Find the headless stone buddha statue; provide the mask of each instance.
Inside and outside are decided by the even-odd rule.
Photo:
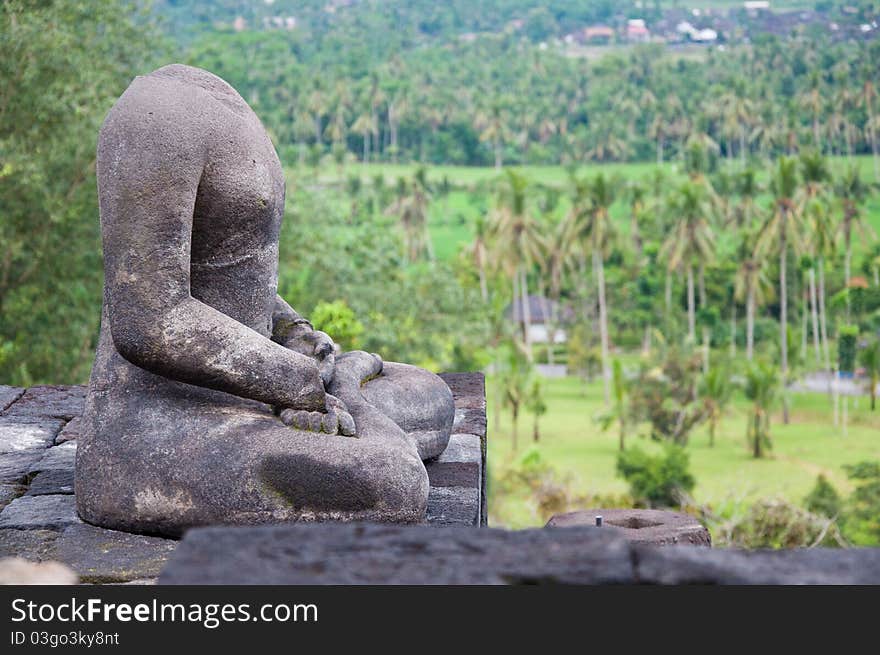
[[[364,351],[340,354],[330,337],[314,328],[277,295],[278,248],[285,189],[283,170],[273,146],[255,113],[230,85],[204,70],[173,64],[134,80],[107,115],[99,136],[97,167],[105,278],[101,330],[87,397],[76,461],[77,511],[85,521],[112,529],[175,536],[191,526],[313,520],[423,521],[429,485],[423,461],[441,454],[449,439],[454,413],[451,392],[439,377],[416,367],[386,362]],[[304,243],[296,246],[314,249],[322,244]]]

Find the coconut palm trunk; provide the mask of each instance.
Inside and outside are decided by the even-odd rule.
[[[848,287],[851,277],[851,224],[848,215],[845,219],[844,228],[845,250],[844,269],[845,277],[844,282],[846,287]],[[848,324],[850,320],[851,302],[848,292],[846,295],[846,320]]]
[[[695,325],[695,296],[693,266],[689,261],[687,268],[687,291],[688,313],[688,336],[692,343],[696,342]]]
[[[528,288],[527,275],[524,268],[520,268],[519,273],[521,277],[520,291],[522,296],[522,312],[524,327],[524,341],[527,357],[530,363],[533,358],[531,338],[530,330],[531,326],[531,320],[530,307],[528,293]]]
[[[600,248],[594,244],[592,253],[594,270],[596,275],[599,310],[599,322],[603,379],[603,386],[605,405],[610,406],[611,399],[610,390],[609,341],[607,319],[607,311],[605,289],[604,264]]]
[[[731,308],[731,328],[730,351],[731,358],[736,357],[736,346],[737,324],[737,312],[736,303],[732,301]]]
[[[820,343],[821,339],[819,332],[818,319],[817,294],[815,268],[811,267],[808,272],[810,301],[810,308],[812,324],[813,341],[815,353],[815,357],[817,366],[821,366],[821,347]]]
[[[752,361],[754,350],[754,333],[756,296],[756,292],[753,285],[750,284],[747,295],[746,318],[746,356],[748,361]]]
[[[787,257],[787,237],[785,226],[786,215],[780,223],[780,260],[779,264],[780,304],[780,335],[781,357],[781,373],[783,404],[783,424],[788,424],[790,419],[788,398],[786,393],[788,370],[787,310],[787,283],[786,279]]]

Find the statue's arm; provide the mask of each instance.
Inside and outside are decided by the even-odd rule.
[[[197,128],[196,111],[181,110],[176,103],[137,96],[133,103],[120,101],[108,117],[99,138],[98,178],[108,310],[111,334],[117,351],[131,363],[165,377],[285,407],[319,411],[325,408],[325,393],[316,361],[277,343],[194,298],[190,292],[190,252],[194,206],[210,140]]]

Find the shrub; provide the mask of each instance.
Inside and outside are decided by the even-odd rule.
[[[364,326],[356,317],[353,311],[343,299],[332,302],[322,302],[318,303],[311,315],[311,320],[315,328],[328,334],[346,350],[357,349],[359,336],[364,332]]]
[[[689,471],[689,457],[683,448],[673,444],[666,444],[661,455],[651,455],[638,448],[633,448],[620,452],[617,459],[617,471],[629,484],[632,496],[638,501],[644,502],[652,507],[681,505],[685,495],[690,493],[695,485],[695,480]]]
[[[717,541],[725,545],[744,548],[787,548],[808,547],[817,545],[828,546],[846,546],[832,520],[813,513],[783,499],[761,499],[752,504],[743,516],[731,522],[717,532],[720,537]]]
[[[856,464],[844,466],[848,476],[856,485],[854,490],[847,499],[844,511],[843,526],[844,535],[856,545],[865,546],[875,546],[880,544],[880,461],[864,461]]]
[[[817,478],[816,482],[813,488],[804,500],[804,504],[807,510],[813,513],[831,518],[838,516],[841,510],[842,500],[837,491],[825,477],[826,476],[820,474]]]
[[[853,372],[855,368],[856,346],[859,330],[858,326],[850,325],[840,327],[838,343],[838,352],[839,370],[842,372]]]

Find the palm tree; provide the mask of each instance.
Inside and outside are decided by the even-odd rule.
[[[430,199],[430,193],[424,168],[419,168],[413,176],[412,180],[407,181],[402,178],[398,181],[398,197],[386,211],[389,214],[398,216],[402,227],[406,244],[407,261],[413,262],[419,259],[424,252],[430,260],[434,259],[432,243],[428,229],[428,207]]]
[[[352,131],[362,136],[363,142],[363,152],[362,161],[369,164],[370,154],[370,141],[371,137],[374,132],[374,128],[371,113],[368,111],[360,115],[351,126]]]
[[[863,205],[869,194],[870,188],[861,178],[858,166],[854,164],[849,166],[842,176],[835,181],[834,191],[842,206],[842,218],[839,224],[839,229],[843,238],[845,252],[844,267],[845,281],[848,286],[851,278],[852,239],[855,230],[867,239],[875,236],[872,228],[864,221],[864,216],[862,211]],[[850,320],[850,299],[847,293],[846,316],[846,322]]]
[[[749,364],[746,370],[745,381],[745,397],[753,402],[747,425],[747,440],[750,445],[754,458],[761,458],[764,451],[772,446],[769,429],[770,425],[770,414],[779,384],[779,380],[773,366],[761,361],[757,361]]]
[[[584,246],[591,254],[593,271],[596,280],[599,310],[599,323],[602,360],[605,404],[609,406],[611,401],[610,386],[610,355],[606,297],[604,261],[613,236],[613,225],[609,211],[616,194],[617,183],[602,173],[598,173],[592,179],[574,180],[574,195],[569,219],[576,225],[575,230]]]
[[[503,149],[504,143],[510,134],[507,117],[500,103],[496,102],[491,105],[490,111],[478,113],[474,121],[475,127],[480,131],[479,140],[491,143],[494,154],[496,170],[501,170],[503,163]]]
[[[703,377],[701,383],[701,393],[706,405],[709,424],[710,446],[714,446],[717,424],[732,396],[733,387],[730,381],[730,372],[723,367],[716,366],[708,371]]]
[[[772,293],[772,286],[767,278],[764,258],[756,256],[754,246],[754,238],[747,235],[741,241],[739,256],[740,265],[735,278],[734,298],[746,304],[746,355],[747,361],[752,361],[754,354],[754,327],[757,306],[762,305],[769,300]]]
[[[487,277],[487,270],[489,262],[488,239],[489,241],[489,226],[484,217],[481,216],[476,219],[474,226],[474,239],[468,249],[468,253],[478,273],[482,301],[487,304],[489,299]]]
[[[529,331],[530,321],[527,268],[541,259],[542,238],[537,225],[528,209],[527,200],[528,182],[526,178],[512,170],[507,170],[499,185],[497,205],[490,217],[490,231],[496,260],[512,280],[513,286],[513,308],[519,300],[523,325],[523,347],[529,361],[532,361],[531,343]]]
[[[688,327],[688,335],[691,341],[695,343],[696,333],[694,274],[694,264],[703,265],[714,253],[714,237],[710,220],[712,210],[706,183],[701,181],[686,180],[670,195],[667,209],[676,222],[672,231],[664,243],[661,252],[666,256],[669,271],[674,271],[683,266],[686,270],[687,278]]]
[[[756,248],[758,256],[765,256],[773,249],[777,250],[779,255],[780,340],[781,375],[784,386],[788,381],[788,350],[787,335],[788,331],[787,310],[787,257],[791,243],[799,247],[802,227],[802,216],[795,201],[799,180],[797,172],[797,162],[792,158],[784,156],[779,159],[771,180],[770,189],[773,196],[772,209],[760,229]],[[787,399],[783,393],[783,415],[785,424],[789,424],[789,409]]]
[[[809,246],[811,257],[807,271],[814,343],[816,354],[817,364],[821,362],[822,338],[819,328],[819,318],[818,297],[816,285],[816,266],[817,250],[824,245],[824,235],[821,234],[819,222],[824,211],[824,196],[830,175],[825,158],[817,151],[807,152],[800,155],[800,171],[804,183],[801,204],[801,211],[808,220],[812,237],[809,241]],[[806,329],[803,336],[806,340]]]
[[[875,103],[878,98],[878,93],[871,76],[871,70],[866,68],[864,76],[864,82],[862,91],[859,97],[860,103],[864,106],[867,116],[866,132],[871,146],[874,171],[875,181],[880,182],[880,165],[878,165],[878,154],[877,135],[878,121],[875,112]]]

